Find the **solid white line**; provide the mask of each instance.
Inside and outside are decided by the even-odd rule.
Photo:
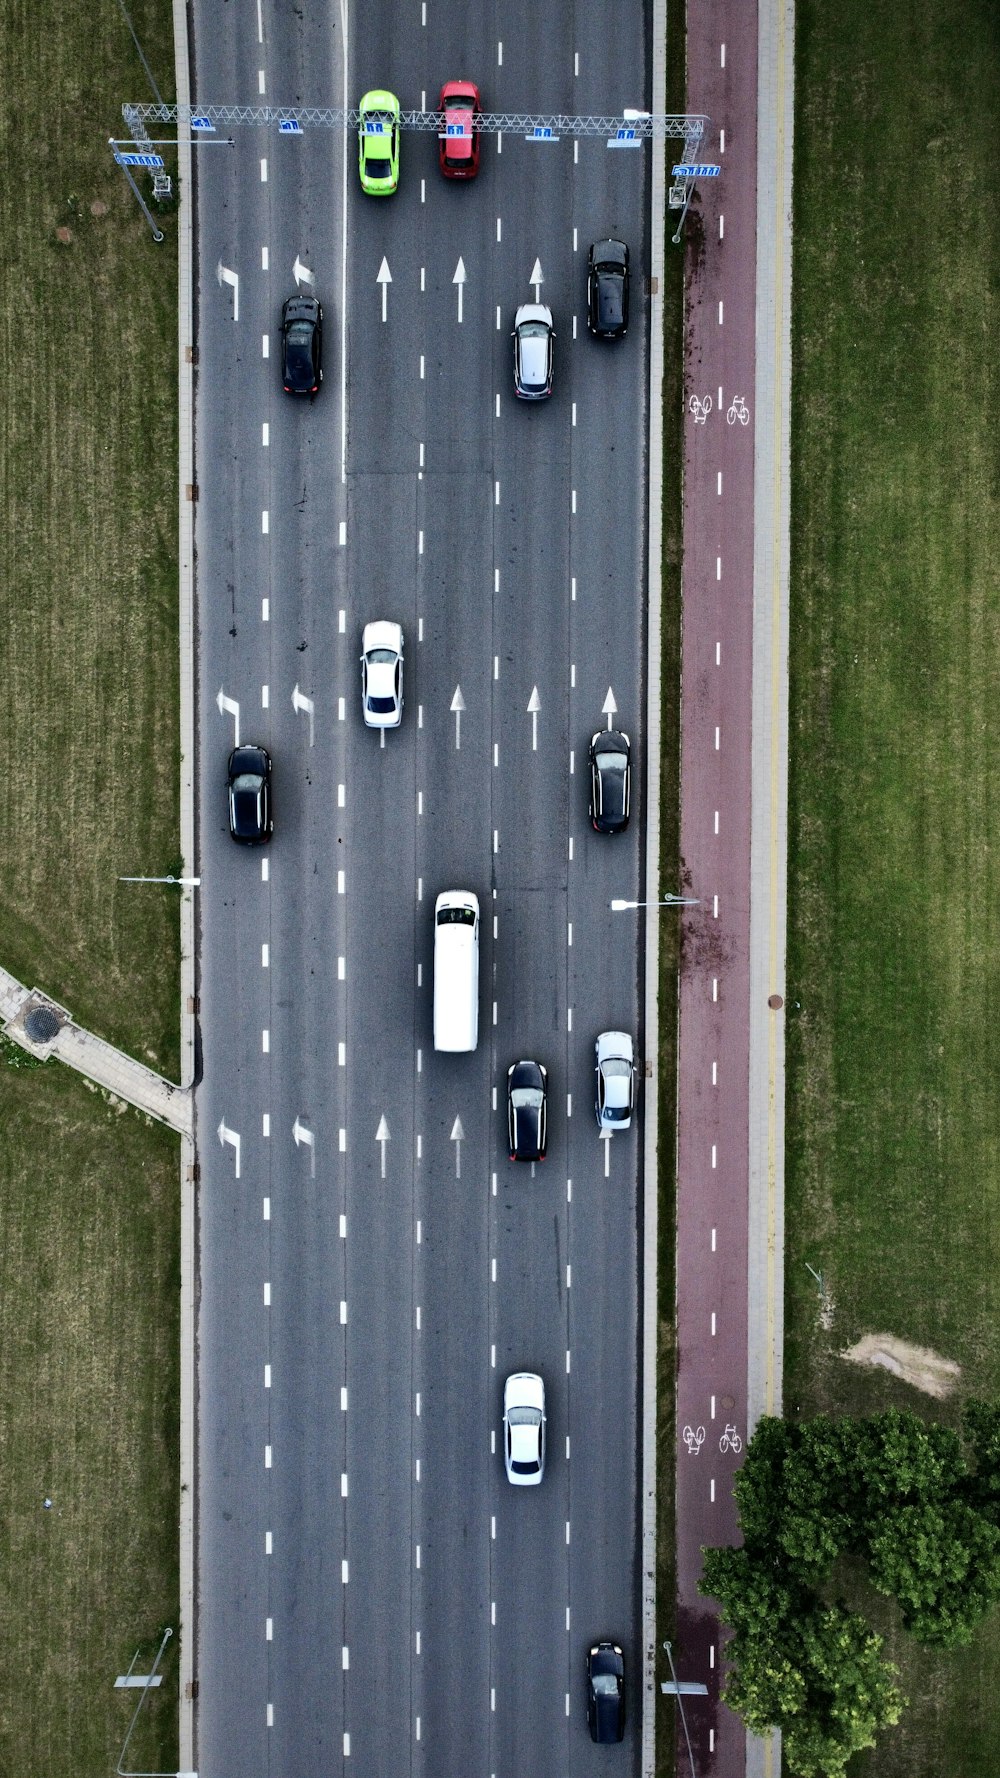
[[[718,306],[718,321],[720,326],[723,325],[723,302],[720,298]]]
[[[725,153],[725,134],[724,129],[720,129],[720,154]]]
[[[262,183],[267,182],[268,173],[267,168],[267,159],[262,156],[260,163],[260,178]]]
[[[269,444],[269,424],[265,421],[262,425],[262,446],[266,448]]]
[[[264,1364],[264,1385],[265,1389],[271,1389],[271,1368],[270,1364]]]
[[[720,47],[720,65],[724,70],[726,63],[725,64],[726,47],[724,41]]]
[[[270,1043],[269,1030],[265,1027],[262,1031],[262,1050],[265,1054],[269,1053],[270,1047]]]
[[[262,597],[261,622],[269,622],[269,597]],[[266,865],[266,861],[262,861]]]
[[[263,1285],[263,1299],[265,1308],[271,1306],[271,1287],[269,1281],[265,1281]]]
[[[264,1138],[269,1138],[270,1134],[270,1117],[269,1113],[264,1113],[262,1119],[262,1134]]]
[[[262,69],[258,71],[258,90],[260,95],[264,95],[266,90],[265,79],[265,71]]]

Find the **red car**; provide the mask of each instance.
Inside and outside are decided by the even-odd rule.
[[[439,158],[442,175],[454,179],[470,179],[476,176],[479,166],[480,140],[476,119],[480,109],[480,96],[478,88],[471,81],[456,80],[445,83],[441,90],[438,109],[444,115],[444,128],[439,137]]]

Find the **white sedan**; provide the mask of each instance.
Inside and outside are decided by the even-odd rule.
[[[397,727],[401,722],[403,702],[403,634],[400,624],[380,619],[366,624],[363,631],[361,660],[363,711],[366,726],[381,729]]]
[[[503,1417],[505,1462],[507,1478],[511,1484],[521,1486],[537,1485],[541,1482],[545,1464],[545,1402],[544,1385],[541,1377],[533,1373],[513,1373],[505,1380]]]
[[[595,1110],[600,1130],[610,1132],[628,1129],[632,1119],[635,1075],[633,1043],[630,1034],[620,1031],[608,1031],[600,1034],[596,1043],[596,1095]]]

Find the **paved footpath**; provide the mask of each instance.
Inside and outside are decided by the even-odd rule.
[[[192,1134],[192,1093],[174,1084],[75,1023],[69,1013],[38,990],[28,990],[7,972],[0,968],[0,1029],[29,1053],[42,1060],[54,1055],[111,1093],[165,1123],[185,1137]]]
[[[732,1480],[760,1412],[780,1410],[783,1062],[784,872],[787,729],[787,370],[791,67],[791,18],[782,0],[728,1],[688,12],[688,104],[713,120],[698,157],[721,165],[721,177],[700,182],[698,207],[688,223],[685,337],[685,447],[681,784],[683,893],[701,899],[683,918],[678,1070],[677,1393],[678,1677],[707,1684],[709,1697],[684,1703],[696,1770],[723,1778],[778,1771],[777,1744],[754,1741],[719,1700],[724,1650],[716,1611],[698,1592],[703,1547],[738,1541]],[[678,1773],[690,1773],[685,1737],[678,1735]]]

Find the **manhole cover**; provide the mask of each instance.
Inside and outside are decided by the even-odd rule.
[[[779,994],[775,993],[769,996],[768,1005],[771,1010],[779,1010],[783,1005],[783,997]]]
[[[37,1044],[45,1044],[56,1037],[60,1029],[60,1020],[48,1007],[40,1006],[32,1010],[25,1019],[25,1031],[30,1040]]]

